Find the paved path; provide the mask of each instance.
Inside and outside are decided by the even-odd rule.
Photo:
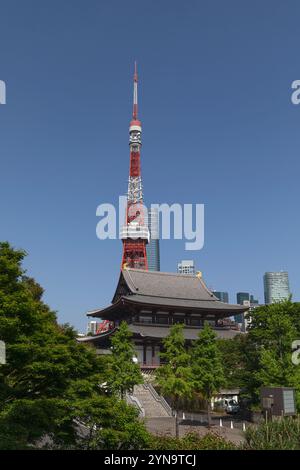
[[[209,429],[206,425],[189,424],[187,421],[185,424],[180,424],[179,428],[180,436],[184,436],[187,432],[197,432],[201,436],[202,436],[212,431],[218,434],[222,437],[238,445],[244,441],[244,434],[240,428],[231,429],[230,425],[221,427],[214,425]],[[156,435],[164,435],[175,436],[175,418],[146,418],[146,426],[149,431],[150,432]]]

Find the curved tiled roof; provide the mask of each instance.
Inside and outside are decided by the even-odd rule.
[[[154,297],[191,300],[200,301],[218,301],[217,297],[207,288],[202,278],[196,275],[186,275],[153,271],[147,271],[139,269],[123,269],[122,274],[127,285],[133,294],[149,296]]]
[[[139,325],[134,324],[130,324],[129,328],[132,333],[139,335],[143,337],[156,338],[165,338],[170,332],[170,327],[166,326]],[[213,328],[214,332],[218,338],[227,339],[231,339],[239,334],[244,334],[239,331],[230,329],[220,328]],[[203,328],[195,328],[183,327],[183,333],[185,340],[194,340],[198,338],[199,333]]]
[[[190,299],[182,299],[166,297],[162,297],[141,295],[138,294],[121,298],[126,302],[151,305],[155,306],[164,305],[171,307],[176,307],[186,309],[199,309],[201,310],[221,312],[225,311],[232,315],[244,312],[248,308],[244,306],[225,303],[218,300],[208,300],[196,299],[198,300]]]
[[[186,275],[143,270],[137,269],[123,269],[121,273],[118,285],[111,305],[103,309],[95,310],[87,314],[90,316],[100,317],[124,308],[129,304],[172,308],[186,312],[196,310],[200,312],[206,311],[220,314],[222,317],[244,312],[249,308],[239,305],[233,305],[222,302],[209,290],[200,276],[194,275]]]
[[[151,325],[129,324],[129,329],[135,336],[139,336],[143,338],[151,338],[162,339],[166,337],[170,332],[170,326],[155,325]],[[239,334],[244,334],[242,332],[228,328],[218,328],[214,327],[213,330],[217,337],[223,339],[231,339]],[[84,342],[97,343],[101,344],[101,342],[114,333],[116,329],[104,333],[92,336],[88,336],[81,338],[76,338],[80,342]],[[194,340],[198,338],[199,333],[204,328],[200,327],[186,327],[186,325],[183,329],[183,335],[186,340]]]

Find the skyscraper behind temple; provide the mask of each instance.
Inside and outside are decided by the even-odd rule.
[[[290,293],[289,285],[288,272],[284,271],[278,272],[266,272],[264,275],[264,290],[265,304],[269,304],[287,299],[289,297]]]
[[[150,235],[150,240],[146,247],[147,256],[148,264],[148,269],[152,271],[160,271],[160,258],[159,235],[159,214],[157,209],[149,209],[148,214],[148,227]]]
[[[229,296],[228,292],[217,291],[213,291],[213,293],[220,301],[225,303],[229,303]]]
[[[243,305],[243,302],[246,301],[250,301],[250,294],[246,292],[238,292],[237,295],[237,304]]]

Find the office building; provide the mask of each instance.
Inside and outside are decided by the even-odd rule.
[[[236,297],[237,299],[237,304],[249,306],[250,304],[250,294],[246,292],[238,292]],[[234,317],[235,322],[241,324],[243,324],[244,321],[243,314],[239,314]]]
[[[265,304],[269,304],[282,301],[288,299],[290,295],[288,272],[284,271],[278,272],[266,272],[264,275],[264,290]]]
[[[214,291],[213,292],[213,293],[220,301],[225,303],[229,303],[229,296],[228,292]]]
[[[160,271],[160,258],[159,235],[159,214],[158,209],[150,209],[148,212],[148,226],[150,237],[149,243],[147,244],[146,248],[148,264],[148,270],[153,271]]]

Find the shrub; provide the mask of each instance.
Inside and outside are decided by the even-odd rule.
[[[252,426],[248,428],[245,434],[246,440],[243,448],[247,450],[300,450],[300,421],[298,416],[298,419],[289,418],[285,418],[262,424],[257,427]]]
[[[180,438],[171,437],[167,436],[156,436],[152,438],[151,446],[151,450],[233,450],[237,448],[233,443],[227,441],[214,432],[210,432],[203,436],[199,436],[196,432],[189,432],[184,437]]]

